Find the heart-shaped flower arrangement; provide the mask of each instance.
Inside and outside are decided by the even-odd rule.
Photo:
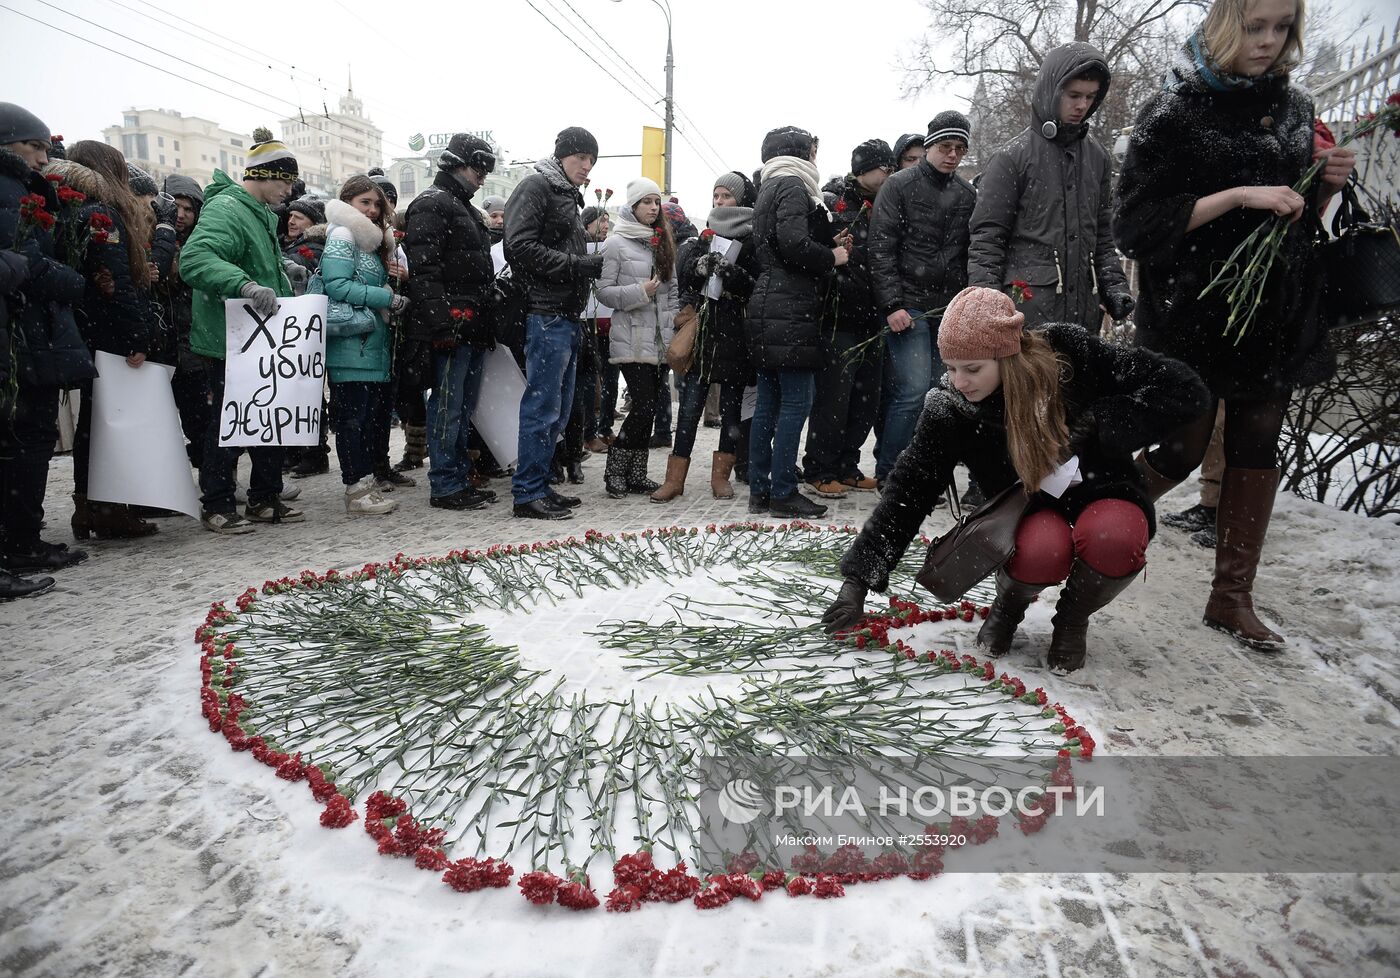
[[[835,570],[854,530],[795,523],[674,528],[450,553],[446,558],[398,558],[350,573],[308,571],[243,592],[232,610],[217,602],[199,629],[202,713],[235,751],[247,751],[287,781],[307,781],[327,828],[346,828],[361,818],[380,854],[408,859],[460,891],[510,886],[518,863],[529,867],[515,882],[528,901],[586,910],[601,903],[589,873],[600,861],[613,870],[607,910],[687,900],[704,909],[782,888],[791,896],[839,897],[851,882],[936,875],[956,845],[985,843],[999,832],[996,816],[929,825],[923,845],[910,851],[891,848],[872,860],[851,844],[826,853],[811,845],[783,866],[744,849],[703,879],[691,873],[708,820],[698,807],[701,758],[835,753],[878,756],[893,746],[910,753],[968,757],[1011,750],[1025,757],[1056,759],[1046,784],[1070,784],[1069,757],[1092,757],[1094,739],[1045,694],[973,657],[926,646],[935,622],[984,618],[987,610],[967,599],[955,607],[925,610],[913,601],[915,565],[907,560],[892,576],[889,608],[833,639],[815,622],[839,585]],[[1015,817],[1020,832],[1037,833],[1054,810],[1054,791]],[[640,617],[624,618],[629,594]]]

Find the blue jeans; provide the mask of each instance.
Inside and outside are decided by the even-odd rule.
[[[936,345],[937,329],[927,320],[919,320],[906,330],[889,334],[885,368],[886,384],[886,400],[883,431],[876,466],[876,478],[883,481],[888,475],[900,454],[912,439],[927,393],[944,370]],[[908,309],[909,314],[916,317],[923,314],[920,310]]]
[[[812,407],[815,390],[815,376],[813,370],[758,370],[757,402],[752,422],[749,468],[750,491],[756,495],[771,494],[772,499],[780,499],[791,495],[798,490],[796,466],[801,433]]]
[[[559,317],[530,314],[526,321],[526,387],[521,401],[517,466],[511,483],[514,504],[521,505],[546,497],[549,493],[550,466],[556,442],[567,424],[572,406],[581,329],[579,323]]]
[[[386,382],[332,382],[330,386],[332,409],[336,418],[335,445],[343,483],[349,486],[374,473],[378,459],[378,441],[377,432],[380,416],[387,412],[392,386]]]
[[[442,498],[465,490],[470,487],[471,462],[469,454],[470,418],[477,406],[487,349],[483,347],[463,345],[448,353],[434,351],[432,355],[433,387],[427,405],[427,429],[430,463],[428,475],[431,497]]]

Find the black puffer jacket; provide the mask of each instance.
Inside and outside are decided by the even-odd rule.
[[[44,198],[48,213],[59,214],[55,188],[15,153],[0,147],[0,247],[20,252],[29,260],[25,283],[5,297],[10,317],[11,344],[15,352],[18,384],[29,387],[70,387],[96,375],[88,349],[77,328],[73,305],[84,297],[84,277],[55,258],[53,233],[20,221],[21,198],[33,193]]]
[[[1094,46],[1076,41],[1051,50],[1042,64],[1034,91],[1031,124],[992,157],[977,186],[977,203],[972,217],[967,284],[1003,290],[1014,279],[1030,284],[1034,297],[1020,306],[1029,326],[1047,322],[1077,322],[1091,327],[1101,321],[1100,305],[1116,308],[1101,295],[1125,295],[1129,292],[1110,231],[1113,210],[1110,156],[1088,133],[1088,121],[1107,93],[1106,81],[1084,122],[1072,127],[1057,123],[1060,92],[1071,78],[1091,68],[1110,78],[1106,61]]]
[[[837,268],[835,274],[836,300],[829,309],[828,328],[861,337],[873,336],[880,331],[883,318],[875,302],[874,283],[869,268],[869,235],[874,197],[864,192],[853,176],[848,176],[839,182],[835,191],[828,193],[827,200],[837,234],[849,229],[853,239],[848,263]]]
[[[701,316],[699,343],[692,370],[705,384],[746,385],[752,382],[752,373],[745,331],[747,304],[760,271],[752,235],[743,239],[737,262],[726,269],[721,277],[723,291],[719,300],[707,299],[703,291],[709,276],[701,275],[696,263],[707,255],[707,247],[700,238],[691,239],[681,247],[677,261],[680,306],[691,305]]]
[[[453,338],[470,345],[488,345],[494,342],[489,310],[493,306],[495,273],[490,251],[492,243],[484,216],[471,202],[472,194],[449,174],[440,170],[432,186],[413,200],[407,210],[404,242],[410,273],[406,292],[411,300],[408,322],[408,338],[425,343]],[[470,320],[455,319],[450,315],[453,309],[473,312]]]
[[[192,311],[193,291],[181,278],[179,272],[179,253],[189,235],[180,236],[177,230],[175,259],[170,274],[162,277],[154,290],[167,329],[161,350],[153,353],[152,358],[160,362],[173,363],[182,371],[204,371],[205,361],[189,349],[189,336],[192,325]],[[203,203],[203,191],[193,179],[173,173],[164,179],[163,190],[173,196],[187,198],[193,205],[197,214]]]
[[[1032,508],[1055,507],[1072,521],[1093,501],[1108,498],[1126,499],[1140,506],[1155,534],[1155,514],[1133,462],[1133,454],[1206,409],[1209,397],[1199,377],[1184,364],[1148,351],[1108,345],[1078,325],[1050,324],[1042,333],[1063,360],[1061,391],[1073,451],[1079,456],[1082,480],[1057,500],[1039,492],[1032,501]],[[930,391],[910,445],[900,454],[876,509],[841,562],[842,574],[860,579],[874,590],[885,590],[889,574],[947,486],[956,464],[963,463],[989,498],[1017,480],[1006,443],[1004,404],[1001,390],[974,405],[949,386]]]
[[[317,224],[306,229],[299,237],[285,241],[282,246],[283,257],[298,264],[307,269],[309,275],[319,269],[327,238],[327,224]]]
[[[507,203],[504,251],[514,279],[528,292],[528,313],[579,320],[590,295],[590,283],[602,274],[602,254],[587,254],[581,216],[583,199],[578,189],[569,183],[557,161],[551,158],[536,164],[536,172],[526,177],[513,191]]]
[[[92,217],[101,215],[111,219],[112,227],[106,243],[89,239],[82,262],[82,270],[86,280],[84,296],[77,306],[79,328],[90,349],[125,357],[136,353],[149,354],[163,351],[154,319],[152,298],[148,285],[134,282],[128,259],[125,224],[115,210],[90,198],[58,225],[60,248],[70,235],[77,241],[87,234]],[[110,274],[113,285],[112,295],[106,295],[93,280],[104,271]]]
[[[875,204],[870,230],[869,261],[879,313],[886,315],[904,307],[930,311],[947,305],[967,284],[967,258],[969,242],[969,223],[976,200],[976,190],[956,173],[944,175],[926,160],[892,175],[882,187]]]
[[[835,263],[833,252],[833,229],[828,211],[810,197],[801,179],[794,176],[777,176],[763,181],[755,207],[754,236],[760,273],[747,308],[747,332],[752,360],[757,369],[822,369],[828,357],[821,330]]]
[[[1314,113],[1311,99],[1279,76],[1240,91],[1216,92],[1205,83],[1197,67],[1184,59],[1172,69],[1170,86],[1143,106],[1132,133],[1120,181],[1113,231],[1123,252],[1140,263],[1140,301],[1136,317],[1138,342],[1195,366],[1217,397],[1249,399],[1272,398],[1328,378],[1336,365],[1328,331],[1318,323],[1319,281],[1306,219],[1291,225],[1283,240],[1283,253],[1274,265],[1256,321],[1240,343],[1224,336],[1229,305],[1220,291],[1201,300],[1200,295],[1237,245],[1271,215],[1264,211],[1236,209],[1189,232],[1186,227],[1197,199],[1237,186],[1293,185],[1311,164]]]

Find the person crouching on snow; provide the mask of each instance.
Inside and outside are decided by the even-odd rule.
[[[945,381],[930,392],[909,447],[899,455],[879,504],[840,564],[846,583],[822,620],[830,633],[850,628],[862,617],[866,589],[885,590],[889,575],[961,462],[991,498],[1019,480],[1032,496],[1017,531],[1013,556],[996,572],[997,597],[976,641],[986,655],[1004,655],[1031,601],[1045,587],[1065,581],[1055,613],[1047,665],[1058,674],[1079,669],[1085,661],[1088,618],[1119,595],[1144,567],[1146,547],[1155,529],[1155,514],[1132,455],[1201,411],[1209,396],[1201,379],[1185,364],[1149,351],[1108,345],[1079,325],[1055,324],[1028,331],[1010,296],[987,287],[971,287],[960,292],[946,310],[938,336],[939,353],[948,370]],[[1056,497],[1040,489],[1049,477],[1076,456],[1081,480]]]

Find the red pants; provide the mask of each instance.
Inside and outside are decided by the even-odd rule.
[[[1096,501],[1086,507],[1072,527],[1063,514],[1054,509],[1042,509],[1024,518],[1017,528],[1016,549],[1005,569],[1013,579],[1030,584],[1055,584],[1067,578],[1075,558],[1082,560],[1094,571],[1111,578],[1123,577],[1144,567],[1148,538],[1148,523],[1140,507],[1130,501],[1109,498]]]

